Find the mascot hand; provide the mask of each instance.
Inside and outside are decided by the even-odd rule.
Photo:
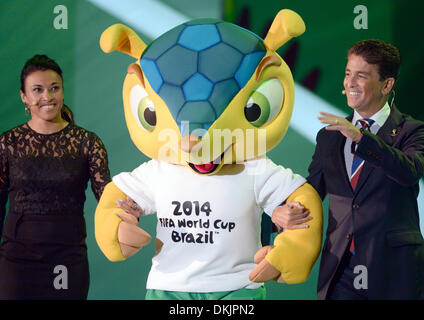
[[[123,256],[127,258],[133,255],[150,242],[151,236],[147,232],[142,229],[138,227],[138,222],[137,218],[133,215],[124,212],[116,213],[122,220],[118,228],[118,239],[121,249]]]
[[[270,264],[264,257],[274,248],[271,246],[265,246],[256,253],[254,257],[254,261],[257,265],[251,272],[249,276],[250,281],[257,282],[265,282],[271,280],[275,280],[280,282],[284,282],[280,276],[280,271]]]

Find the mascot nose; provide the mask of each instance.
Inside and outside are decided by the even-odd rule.
[[[194,151],[194,149],[196,149],[200,148],[202,144],[201,142],[201,138],[199,136],[192,134],[190,134],[183,137],[182,138],[180,142],[180,147],[182,151],[189,152]]]

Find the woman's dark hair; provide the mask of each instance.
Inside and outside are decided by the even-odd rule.
[[[401,63],[401,58],[399,50],[394,46],[388,43],[381,40],[372,39],[370,40],[366,40],[355,43],[348,51],[347,55],[348,57],[352,54],[360,56],[368,63],[377,65],[380,78],[380,82],[390,77],[397,79]]]
[[[63,78],[62,71],[58,64],[52,59],[45,55],[36,54],[31,59],[27,60],[22,70],[20,79],[21,83],[21,89],[25,94],[25,81],[28,75],[35,71],[42,71],[51,70],[56,72],[61,78],[63,84]],[[63,119],[70,123],[74,123],[74,116],[72,110],[66,105],[64,103],[61,111],[61,115]]]

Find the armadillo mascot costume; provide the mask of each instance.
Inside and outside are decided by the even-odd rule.
[[[130,27],[119,24],[113,25],[104,31],[99,42],[104,52],[120,51],[137,59],[129,67],[123,86],[123,102],[126,122],[132,140],[139,150],[152,159],[133,170],[116,175],[105,189],[95,213],[95,232],[97,243],[106,257],[112,261],[124,260],[135,254],[150,241],[151,237],[138,226],[144,224],[117,207],[116,201],[130,196],[142,209],[145,215],[157,213],[156,251],[148,278],[146,299],[265,299],[264,281],[272,280],[292,284],[305,281],[319,255],[322,237],[322,207],[320,197],[304,178],[281,166],[275,164],[264,155],[280,142],[288,129],[294,102],[294,85],[291,72],[276,50],[289,40],[305,32],[305,26],[300,16],[291,10],[282,10],[276,16],[264,40],[249,31],[230,23],[214,19],[200,19],[187,22],[163,34],[147,46]],[[283,230],[275,239],[273,245],[262,248],[260,238],[262,212],[272,215],[274,209],[286,201],[297,201],[310,211],[309,229]]]

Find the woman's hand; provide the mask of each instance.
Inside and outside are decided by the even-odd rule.
[[[133,224],[138,224],[139,216],[143,215],[143,211],[141,207],[138,206],[136,202],[129,197],[127,196],[126,200],[118,200],[117,202],[117,206],[125,211],[130,216],[125,217],[129,220],[133,222]]]
[[[139,217],[143,215],[143,211],[131,198],[127,196],[126,200],[117,200],[117,206],[126,212],[117,212],[116,215],[122,219],[122,221],[119,225],[118,230],[118,239],[120,246],[122,254],[125,258],[127,258],[133,255],[150,242],[151,236],[147,232],[142,229],[138,227]]]

